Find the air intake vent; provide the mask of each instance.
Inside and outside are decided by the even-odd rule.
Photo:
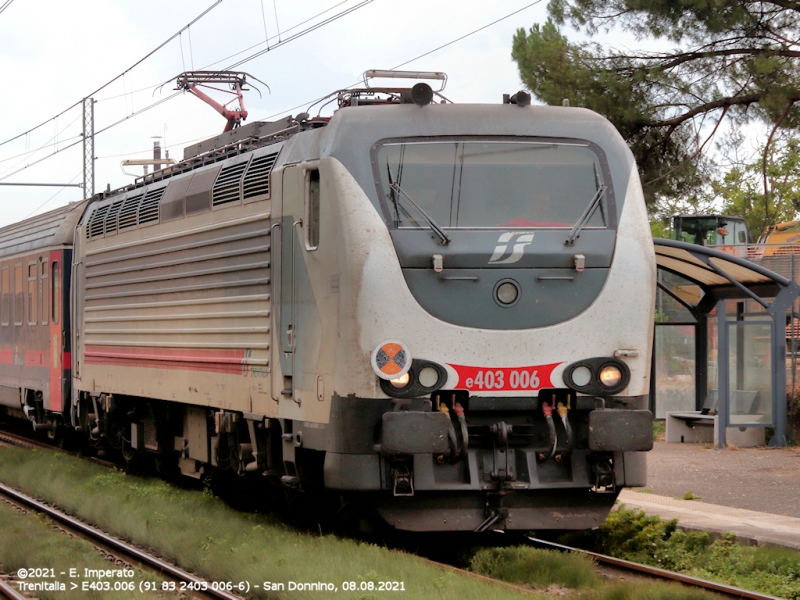
[[[238,202],[240,198],[240,184],[242,176],[247,166],[247,162],[242,162],[237,164],[227,166],[222,169],[215,182],[212,191],[212,205],[216,206],[232,202]]]
[[[164,193],[166,186],[162,187],[157,189],[151,189],[147,191],[139,208],[138,219],[139,224],[150,222],[159,222],[159,202]]]
[[[277,159],[279,152],[275,152],[255,159],[251,162],[244,179],[243,194],[244,199],[246,199],[261,195],[269,194],[270,191],[269,178],[270,173]]]
[[[104,231],[104,219],[109,209],[110,205],[106,205],[96,209],[92,214],[86,227],[86,237],[89,239],[103,235]]]
[[[137,219],[138,211],[143,197],[142,193],[137,195],[126,198],[119,212],[118,227],[121,230],[131,227],[135,227],[137,224]]]
[[[124,201],[122,198],[113,202],[110,206],[105,218],[105,234],[116,233],[118,228],[118,219],[119,213]]]

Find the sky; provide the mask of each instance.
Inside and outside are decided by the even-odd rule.
[[[0,99],[0,143],[47,121],[43,126],[0,147],[0,183],[82,183],[81,106],[48,121],[130,67],[193,20],[217,0],[80,0],[15,0],[0,15],[0,73],[4,79]],[[269,85],[244,93],[249,122],[299,114],[319,97],[356,83],[366,69],[390,69],[516,11],[520,12],[471,36],[401,67],[410,70],[447,72],[449,79],[443,95],[459,103],[500,103],[504,94],[524,89],[510,54],[514,31],[546,21],[546,0],[499,0],[492,2],[465,0],[373,0],[362,7],[237,67]],[[123,121],[95,137],[95,192],[132,183],[135,177],[122,173],[121,160],[151,158],[154,136],[169,149],[171,158],[182,158],[184,147],[222,132],[226,121],[192,94],[182,94],[136,116],[129,116],[174,93],[176,75],[186,70],[223,69],[241,59],[278,42],[344,10],[358,6],[364,0],[224,0],[191,27],[117,81],[95,94],[95,130]],[[0,227],[84,198],[82,188],[0,186]],[[75,145],[35,165],[38,160],[77,141]],[[142,167],[125,167],[131,174],[142,175]],[[219,99],[230,97],[212,92]]]

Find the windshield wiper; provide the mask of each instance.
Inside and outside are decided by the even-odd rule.
[[[397,183],[391,183],[390,188],[395,192],[406,199],[411,205],[424,219],[428,224],[430,228],[439,238],[442,245],[447,245],[451,243],[451,239],[437,223],[434,219],[427,214]]]
[[[600,204],[601,199],[608,187],[604,185],[600,185],[591,201],[581,216],[572,228],[564,244],[568,246],[574,245],[575,241],[580,235],[581,230],[583,229],[592,217]]]
[[[451,239],[437,223],[434,219],[427,214],[400,186],[400,184],[394,181],[387,160],[387,165],[388,177],[392,194],[392,199],[395,205],[396,214],[400,215],[398,208],[404,208],[399,206],[398,198],[404,197],[408,202],[423,218],[432,230],[440,240],[440,245],[447,245],[451,243]],[[404,209],[404,212],[409,212]]]

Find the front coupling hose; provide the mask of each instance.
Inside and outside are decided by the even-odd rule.
[[[463,444],[461,454],[463,458],[467,458],[468,448],[468,431],[463,406],[458,402],[454,400],[454,411],[458,418],[460,425]]]
[[[447,421],[448,425],[448,433],[451,449],[450,455],[451,459],[455,459],[459,454],[458,441],[451,417]],[[438,410],[446,415],[450,417],[450,411],[446,404],[442,402],[439,405]]]
[[[557,411],[560,417],[566,433],[566,441],[565,439],[566,448],[563,452],[556,456],[556,460],[560,462],[563,458],[567,458],[572,452],[574,444],[573,433],[569,422],[568,415],[570,408],[570,399],[568,395],[566,405],[560,402],[557,405]]]
[[[538,457],[539,461],[544,461],[553,457],[555,453],[557,445],[557,433],[552,415],[553,411],[553,407],[546,402],[542,403],[542,411],[545,417],[545,419],[548,425],[550,437],[548,454],[543,453],[539,453]],[[553,396],[553,402],[555,405],[555,393]]]

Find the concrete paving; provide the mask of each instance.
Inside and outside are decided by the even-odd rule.
[[[630,508],[636,507],[667,520],[678,519],[681,529],[708,531],[715,535],[733,532],[741,543],[756,545],[776,545],[800,550],[800,448],[771,449],[765,448],[735,448],[717,450],[701,444],[677,444],[658,442],[648,456],[648,487],[622,490],[620,502]],[[697,496],[696,500],[682,500],[687,491]]]

